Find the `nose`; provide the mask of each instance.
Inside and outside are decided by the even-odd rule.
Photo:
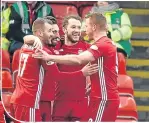
[[[75,31],[76,32],[81,32],[81,29],[80,28],[76,28]]]
[[[54,37],[54,33],[52,31],[50,35],[52,36],[50,37]]]
[[[56,36],[56,37],[60,37],[59,33],[57,31]]]

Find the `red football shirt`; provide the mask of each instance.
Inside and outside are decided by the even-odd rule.
[[[58,100],[81,100],[85,98],[86,86],[86,79],[85,77],[81,78],[79,76],[75,78],[76,79],[70,80],[66,79],[63,83],[62,81],[57,81],[56,84],[56,95],[55,99]],[[80,41],[76,44],[71,46],[63,45],[62,46],[59,50],[59,51],[61,55],[72,54],[80,54],[82,52],[86,50],[90,47],[90,45],[83,41]],[[75,65],[70,65],[58,64],[58,67],[60,71],[67,72],[72,72],[80,70],[85,66],[83,65],[79,65],[81,66]]]
[[[91,76],[91,83],[92,81],[91,88],[91,97],[95,97],[100,98],[103,100],[117,100],[119,97],[117,88],[117,84],[118,68],[117,52],[116,47],[113,43],[112,40],[104,36],[105,37],[102,37],[93,44],[93,45],[87,50],[91,52],[96,60],[92,63],[98,63],[99,69],[99,73],[97,73]]]
[[[46,64],[44,61],[43,64],[45,69],[45,73],[43,87],[41,97],[41,101],[50,101],[54,100],[55,94],[55,83],[56,81],[60,81],[69,80],[69,81],[73,80],[77,77],[84,78],[84,77],[81,71],[65,72],[60,72],[56,64],[51,62],[52,63],[48,63]],[[48,52],[49,54],[53,54],[53,49],[48,47],[44,47],[44,50]],[[46,65],[48,64],[48,66]]]
[[[71,73],[59,72],[57,67],[55,63],[53,62],[47,62],[33,58],[32,55],[34,53],[34,49],[33,47],[28,45],[24,45],[21,49],[20,55],[19,68],[16,87],[13,94],[11,98],[11,103],[22,105],[35,108],[35,109],[39,109],[39,103],[41,96],[42,89],[44,89],[46,94],[46,92],[48,92],[46,95],[46,100],[49,99],[53,98],[54,94],[54,92],[53,92],[55,88],[54,82],[60,80],[73,79],[79,76],[80,78],[84,76],[83,75],[81,71],[79,71]],[[42,49],[50,54],[52,53],[45,47]],[[47,86],[50,91],[47,91],[47,88],[44,87]],[[44,99],[44,94],[43,92],[42,98]],[[43,84],[44,82],[45,84],[45,85]]]
[[[33,52],[34,54],[34,49],[33,47],[28,45],[24,45],[21,49],[20,53],[19,66],[18,75],[16,83],[16,87],[12,95],[11,99],[11,103],[18,104],[30,107],[33,107],[37,109],[39,108],[39,102],[42,88],[44,75],[45,73],[43,66],[41,62],[41,60],[36,59],[32,57]]]

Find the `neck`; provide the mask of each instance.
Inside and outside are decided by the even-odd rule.
[[[72,46],[76,44],[78,43],[76,42],[77,43],[72,43],[67,37],[65,34],[65,40],[64,44],[68,46]]]
[[[39,38],[43,46],[46,45],[42,42],[44,42],[43,38],[35,34],[34,35]]]
[[[99,31],[101,32],[97,31],[99,32],[95,32],[93,36],[94,41],[96,41],[102,37],[104,36],[108,36],[107,35],[106,31]]]

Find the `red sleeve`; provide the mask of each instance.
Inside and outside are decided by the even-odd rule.
[[[88,51],[92,53],[95,59],[97,59],[102,56],[103,56],[105,51],[106,51],[106,43],[102,42],[103,43],[96,43],[91,46],[88,50]]]
[[[48,72],[52,78],[50,79],[53,79],[54,81],[58,81],[62,80],[60,81],[67,80],[73,80],[77,78],[78,77],[84,77],[83,73],[81,72],[83,71],[68,72],[60,72],[58,69],[57,65],[53,62],[49,61],[50,62],[41,61],[42,67],[43,65],[44,70],[48,71]],[[50,54],[51,54],[51,52],[44,48],[44,50]]]
[[[83,79],[84,76],[82,72],[82,71],[68,72],[60,72],[56,64],[52,62],[51,63],[50,62],[48,66],[48,63],[45,63],[43,60],[42,64],[45,70],[48,70],[49,76],[53,77],[50,79],[53,79],[55,81],[59,81],[70,80],[74,80],[74,79],[82,77]]]

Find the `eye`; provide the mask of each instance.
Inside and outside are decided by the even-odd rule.
[[[81,29],[81,26],[77,27],[80,29]]]
[[[70,27],[73,28],[73,29],[77,27],[75,26]]]
[[[49,33],[50,32],[53,30],[49,29]]]
[[[55,34],[59,31],[54,30],[53,33]]]

